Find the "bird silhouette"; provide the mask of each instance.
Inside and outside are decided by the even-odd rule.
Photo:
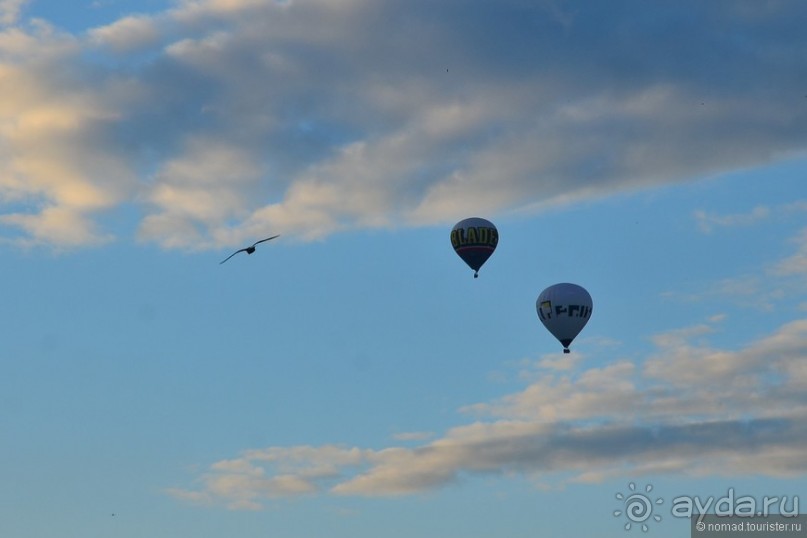
[[[238,250],[233,253],[225,259],[220,262],[220,265],[227,261],[232,257],[241,252],[245,252],[248,254],[254,253],[256,249],[256,245],[273,239],[280,236],[275,234],[275,236],[269,237],[265,239],[260,240],[247,247]]]

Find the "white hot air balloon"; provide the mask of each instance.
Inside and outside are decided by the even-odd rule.
[[[591,296],[583,287],[570,283],[560,283],[549,287],[542,291],[536,302],[536,308],[538,316],[549,332],[558,339],[563,346],[564,353],[570,353],[569,346],[587,323],[593,311],[593,305]]]

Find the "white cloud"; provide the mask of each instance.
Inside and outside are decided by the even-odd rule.
[[[38,239],[24,239],[20,243],[27,246],[32,246],[46,242],[53,245],[59,245],[55,248],[60,250],[95,244],[101,244],[111,241],[112,237],[98,230],[93,221],[84,216],[82,212],[63,207],[46,207],[35,214],[13,213],[0,216],[0,222],[17,227],[27,233],[29,237]]]
[[[802,150],[807,142],[804,113],[785,100],[778,89],[798,85],[798,53],[766,61],[780,50],[805,50],[801,33],[776,33],[776,27],[804,9],[791,3],[792,16],[751,17],[692,2],[679,7],[709,15],[685,17],[691,48],[722,46],[725,60],[713,65],[709,56],[669,55],[679,36],[640,26],[629,41],[613,40],[596,6],[566,14],[553,4],[502,1],[473,11],[451,2],[436,7],[429,2],[203,0],[179,2],[163,12],[129,16],[78,35],[60,33],[43,21],[15,25],[22,3],[6,1],[0,13],[12,25],[0,33],[0,81],[5,80],[0,136],[4,163],[26,162],[41,153],[52,170],[69,172],[28,177],[18,170],[3,169],[0,201],[34,197],[95,220],[95,210],[74,206],[64,193],[83,189],[97,198],[94,207],[110,211],[131,203],[144,208],[138,237],[171,248],[204,248],[238,244],[260,227],[311,240],[347,229],[426,225],[452,221],[462,215],[525,209],[531,211],[627,189],[654,186],[767,163]],[[714,35],[712,22],[721,17],[738,32],[764,25],[751,48]],[[764,207],[745,215],[700,214],[701,226],[712,228],[764,218]],[[606,16],[624,17],[629,4],[616,2]],[[21,228],[33,241],[48,242],[48,236],[31,236],[39,227]],[[178,182],[176,167],[197,167]],[[203,140],[209,154],[194,149],[194,140]],[[222,171],[235,164],[236,182]],[[95,172],[99,159],[108,169]]]
[[[635,366],[628,362],[619,362],[603,368],[597,368],[562,375],[552,374],[541,377],[522,392],[505,397],[497,402],[472,405],[462,409],[467,412],[548,423],[582,419],[589,419],[627,412],[634,406],[640,394],[632,381]]]
[[[795,251],[781,259],[768,261],[762,269],[756,272],[723,278],[695,292],[667,291],[662,293],[662,297],[683,302],[703,302],[718,297],[745,308],[752,308],[758,311],[770,312],[795,295],[804,291],[807,280],[800,278],[807,274],[807,229],[803,229],[787,242],[795,246]],[[803,203],[797,202],[777,207],[774,213],[783,214],[803,211]]]
[[[412,441],[425,441],[432,438],[436,435],[431,432],[401,432],[393,435],[393,439],[399,441],[403,441],[407,442]]]
[[[260,163],[255,161],[255,156],[234,144],[215,139],[195,137],[187,141],[183,152],[167,162],[156,172],[152,182],[143,192],[143,196],[154,209],[144,220],[140,230],[140,238],[147,241],[152,240],[169,247],[198,248],[198,244],[204,245],[204,238],[210,234],[227,241],[227,230],[224,224],[229,219],[243,212],[241,208],[248,203],[251,188],[257,185],[262,171]],[[218,226],[213,232],[209,229]]]
[[[793,241],[797,248],[796,253],[790,256],[776,264],[772,271],[775,275],[781,276],[800,275],[802,276],[807,275],[807,228],[804,228],[800,233]]]
[[[14,24],[18,21],[23,6],[28,3],[29,0],[0,0],[0,26],[6,26]]]
[[[118,20],[109,25],[95,28],[90,30],[89,37],[98,47],[107,48],[120,53],[136,50],[158,43],[161,33],[153,17],[131,15]]]
[[[24,233],[20,244],[47,244],[59,249],[104,243],[112,236],[98,228],[94,214],[125,202],[133,193],[136,180],[125,153],[107,137],[106,129],[121,118],[114,101],[128,99],[137,93],[135,87],[123,81],[110,79],[93,88],[84,85],[81,74],[66,67],[78,52],[75,40],[40,24],[31,35],[13,29],[0,33],[0,192],[0,199],[15,204],[0,220],[5,225],[17,228]]]
[[[749,212],[742,214],[720,215],[707,212],[703,210],[699,210],[694,213],[695,217],[701,230],[706,233],[712,232],[715,228],[722,227],[745,226],[751,225],[767,218],[771,215],[771,209],[765,206],[758,206]]]
[[[210,502],[236,508],[256,509],[273,498],[306,494],[377,496],[417,494],[443,487],[467,475],[488,474],[541,478],[541,483],[596,481],[630,472],[632,477],[649,473],[734,476],[763,473],[770,476],[792,476],[807,472],[807,458],[802,449],[807,437],[803,425],[807,412],[803,395],[807,389],[807,318],[786,323],[773,333],[734,349],[713,348],[706,339],[714,328],[707,324],[666,332],[655,337],[656,351],[642,363],[618,361],[606,366],[583,369],[579,364],[570,371],[548,368],[548,374],[537,379],[522,391],[494,401],[467,406],[464,411],[492,417],[452,428],[435,440],[413,447],[392,446],[380,449],[334,446],[272,447],[244,452],[238,459],[215,463],[200,479],[200,489],[174,489],[169,493],[182,500]]]
[[[787,215],[803,212],[807,209],[807,201],[801,200],[796,200],[788,203],[773,207],[759,205],[748,211],[743,213],[725,214],[721,214],[700,209],[694,212],[693,214],[699,228],[705,233],[710,233],[718,229],[743,226],[750,226],[767,220],[776,216]]]

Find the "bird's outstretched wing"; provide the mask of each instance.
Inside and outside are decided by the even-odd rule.
[[[244,248],[236,251],[229,256],[227,258],[220,262],[220,264],[222,264],[227,261],[231,258],[237,254],[241,252],[246,252],[247,249]]]
[[[235,255],[241,252],[246,252],[250,254],[255,251],[255,247],[259,244],[279,237],[279,234],[258,241],[254,243],[250,246],[245,248],[240,249],[235,252],[219,263],[222,264],[228,260]]]
[[[260,240],[256,242],[252,245],[253,247],[260,243],[262,243],[276,238],[279,237],[279,234],[268,238]]]

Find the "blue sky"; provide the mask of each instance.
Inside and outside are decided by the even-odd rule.
[[[0,535],[24,538],[109,537],[556,537],[645,535],[636,523],[629,532],[617,493],[641,491],[662,499],[647,535],[682,536],[689,523],[669,512],[674,497],[786,496],[807,505],[807,421],[807,77],[806,7],[799,2],[526,2],[259,0],[114,1],[0,0],[0,247],[2,251],[0,369]],[[567,355],[536,318],[535,298],[557,281],[582,284],[593,296],[594,315]],[[478,215],[496,223],[501,242],[477,280],[451,249],[449,232],[457,220]],[[232,251],[278,232],[282,237],[219,265]]]

